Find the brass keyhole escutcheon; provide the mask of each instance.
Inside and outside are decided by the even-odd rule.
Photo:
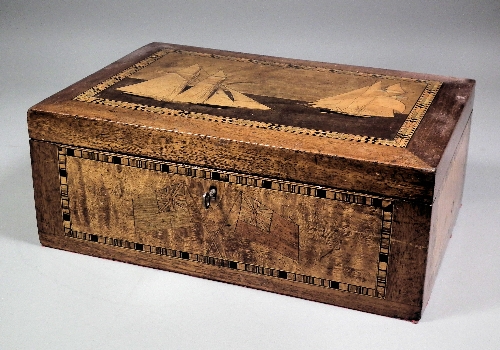
[[[212,202],[217,200],[217,188],[214,186],[210,186],[209,191],[203,194],[203,204],[206,209],[207,209],[210,207],[211,203]]]

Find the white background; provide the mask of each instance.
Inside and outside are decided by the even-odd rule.
[[[0,7],[0,349],[248,349],[263,348],[310,349],[314,348],[355,349],[500,349],[500,141],[500,2],[496,1],[316,1],[102,1],[17,1],[2,0]],[[407,322],[279,295],[41,247],[38,241],[34,207],[26,119],[26,111],[30,106],[151,41],[159,41],[268,55],[402,70],[477,79],[477,87],[463,204],[428,306],[419,325]]]

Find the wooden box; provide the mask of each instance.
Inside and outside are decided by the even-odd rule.
[[[402,319],[418,320],[429,296],[461,202],[475,84],[473,80],[253,55],[157,43],[153,42],[29,109],[28,119],[39,238],[45,246],[222,281]]]

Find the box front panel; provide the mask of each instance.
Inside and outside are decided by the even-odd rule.
[[[392,204],[390,200],[325,188],[148,159],[60,146],[58,155],[59,161],[64,232],[67,239],[82,241],[90,245],[102,244],[119,249],[127,249],[192,263],[207,264],[238,271],[244,274],[263,275],[318,287],[332,289],[385,299],[392,216]]]

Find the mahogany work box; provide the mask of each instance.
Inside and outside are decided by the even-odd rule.
[[[418,320],[430,294],[436,274],[461,203],[475,84],[473,80],[262,56],[158,43],[149,44],[29,109],[28,116],[36,210],[40,241],[45,246],[192,275],[403,319]]]

